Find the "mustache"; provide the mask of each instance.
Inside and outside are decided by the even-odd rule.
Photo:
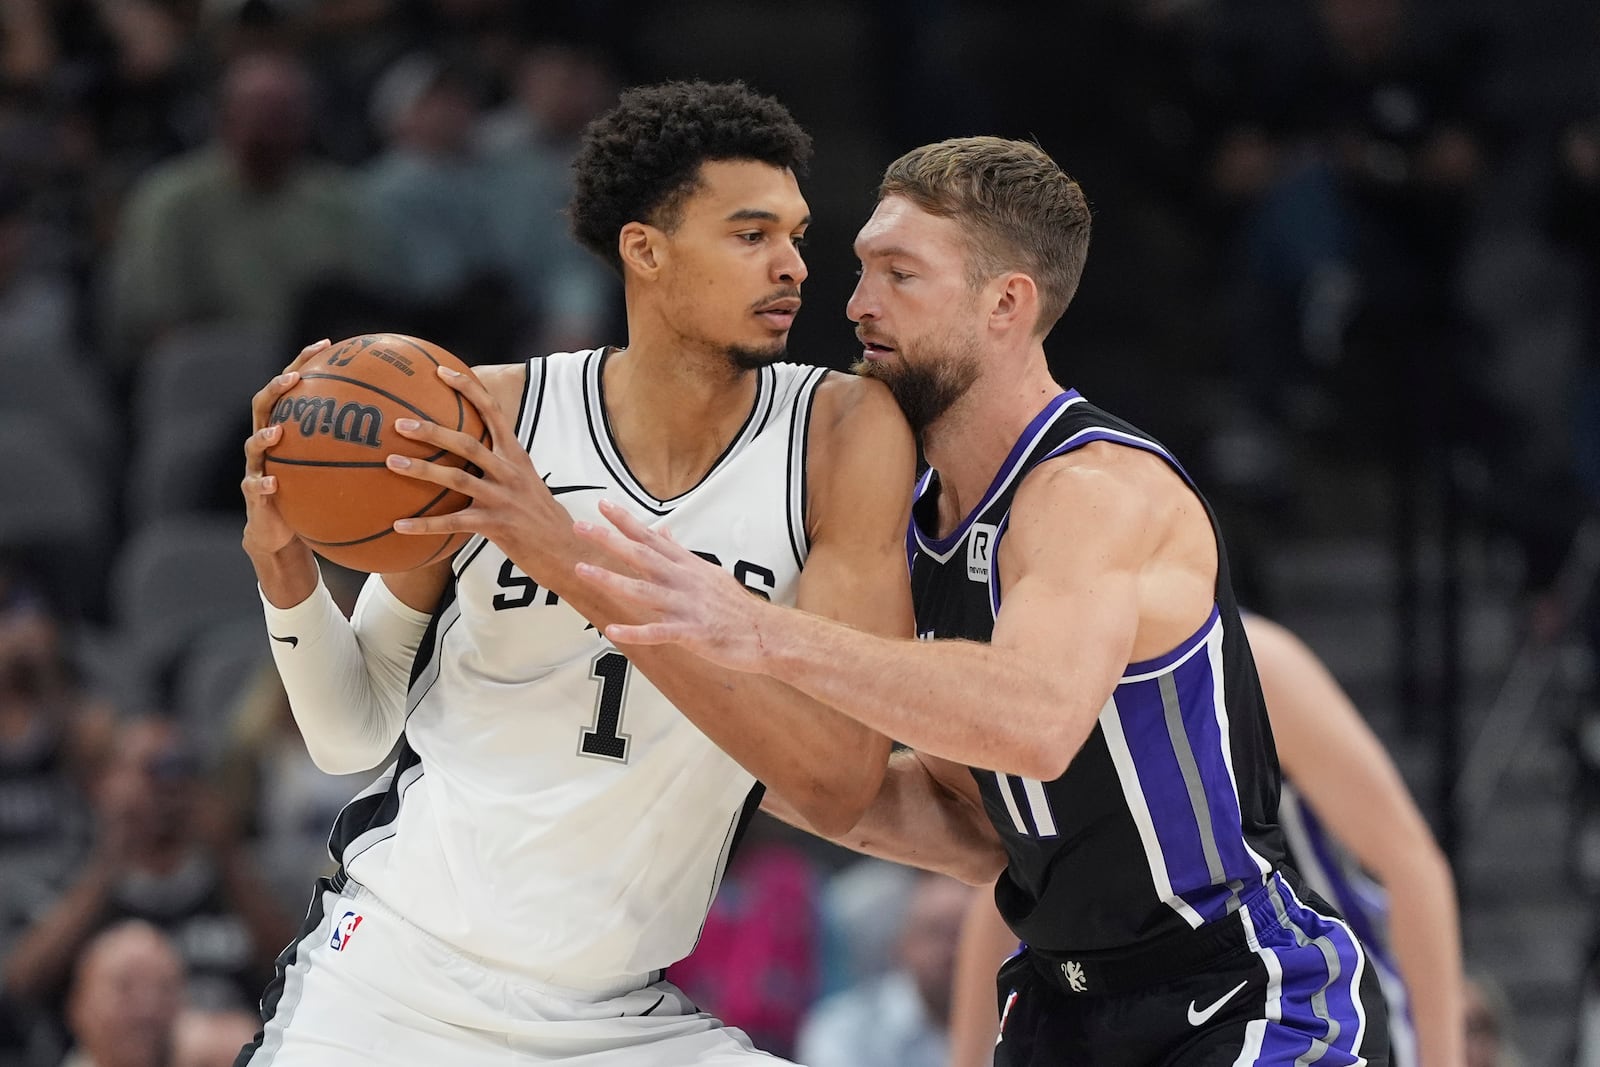
[[[751,310],[760,309],[780,300],[801,300],[800,288],[796,286],[789,286],[776,289],[751,305]]]
[[[889,343],[892,339],[877,331],[869,329],[863,326],[857,326],[854,332],[859,341],[864,344],[868,343],[885,345],[887,347],[896,347]]]

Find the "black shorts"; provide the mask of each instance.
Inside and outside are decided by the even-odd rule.
[[[1203,930],[1213,941],[1234,942],[1188,973],[1136,986],[1095,991],[1096,966],[1025,949],[1004,964],[998,977],[1002,1027],[994,1067],[1058,1067],[1092,1065],[1231,1067],[1236,1064],[1291,1065],[1302,1062],[1334,1067],[1364,1063],[1377,1067],[1389,1065],[1386,1007],[1376,975],[1347,925],[1288,897],[1279,902],[1258,900]]]

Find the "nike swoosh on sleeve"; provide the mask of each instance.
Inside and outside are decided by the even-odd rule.
[[[292,648],[297,647],[299,638],[293,635],[285,637],[281,637],[269,632],[268,636],[274,641],[280,642],[288,644]]]

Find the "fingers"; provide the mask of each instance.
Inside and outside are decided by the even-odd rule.
[[[670,623],[656,622],[644,624],[613,624],[606,626],[602,632],[604,637],[619,646],[630,645],[639,646],[668,644],[675,643],[679,639],[678,628]]]
[[[661,605],[660,587],[651,582],[627,576],[598,565],[581,561],[574,568],[577,575],[584,581],[633,607],[655,612]]]
[[[300,352],[281,373],[273,378],[252,397],[252,430],[258,430],[267,425],[278,399],[298,382],[300,368],[329,347],[330,343],[326,338],[305,347]]]
[[[436,446],[454,454],[483,470],[487,470],[500,459],[481,442],[462,432],[448,429],[437,424],[409,418],[395,419],[395,427],[402,436]]]
[[[479,532],[476,522],[477,515],[471,507],[452,513],[421,518],[408,518],[396,520],[393,524],[394,531],[406,536],[466,533],[470,534]]]
[[[429,482],[474,498],[481,490],[484,480],[460,467],[392,454],[386,457],[387,468],[406,477]]]
[[[609,500],[602,499],[599,503],[599,509],[604,517],[630,541],[647,546],[663,557],[676,562],[699,559],[678,544],[664,529],[659,530],[646,526],[621,505]]]
[[[245,460],[245,473],[241,483],[241,490],[248,500],[274,493],[277,487],[276,477],[264,475],[264,458],[267,450],[281,439],[282,429],[281,424],[258,429],[247,438],[244,446]]]
[[[324,338],[303,348],[285,369],[285,371],[297,371],[316,356],[331,346],[331,340]]]
[[[492,447],[502,443],[516,441],[515,429],[479,379],[472,373],[463,374],[451,368],[441,366],[437,369],[439,377],[468,400],[479,413],[489,431]]]

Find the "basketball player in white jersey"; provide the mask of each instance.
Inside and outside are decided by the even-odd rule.
[[[1456,896],[1450,867],[1388,754],[1326,667],[1292,631],[1259,615],[1246,615],[1245,622],[1286,780],[1280,812],[1298,870],[1323,898],[1336,904],[1363,940],[1389,1003],[1393,1063],[1400,1067],[1458,1067],[1465,1058],[1464,981]],[[995,968],[1018,950],[1018,941],[996,910],[992,895],[979,893],[971,901],[958,952],[950,1026],[951,1067],[986,1067],[998,1035]],[[1376,878],[1377,887],[1346,866],[1351,857]]]
[[[256,1067],[371,1063],[478,1065],[579,1062],[587,1067],[736,1063],[761,1054],[662,980],[662,970],[691,951],[727,861],[763,787],[837,832],[853,824],[882,780],[889,741],[783,685],[723,670],[680,650],[618,648],[601,635],[608,624],[639,619],[576,578],[577,560],[597,555],[572,529],[605,499],[722,568],[750,594],[882,634],[911,633],[903,544],[915,447],[889,393],[876,383],[779,362],[807,272],[799,250],[810,218],[794,174],[809,155],[809,139],[781,106],[738,85],[674,84],[633,90],[588,129],[575,165],[574,232],[625,279],[628,346],[552,355],[449,380],[484,413],[493,448],[435,426],[398,422],[395,431],[461,452],[476,473],[390,458],[395,471],[462,489],[474,502],[460,514],[396,525],[402,531],[470,530],[476,536],[448,563],[370,579],[348,623],[322,588],[314,558],[277,515],[260,459],[279,437],[263,418],[277,397],[326,350],[314,345],[257,396],[243,488],[250,511],[244,541],[259,577],[273,651],[311,755],[329,772],[370,768],[398,746],[395,763],[339,816],[329,841],[340,871],[320,885],[301,939],[285,951],[263,1003],[264,1031],[238,1061]]]

